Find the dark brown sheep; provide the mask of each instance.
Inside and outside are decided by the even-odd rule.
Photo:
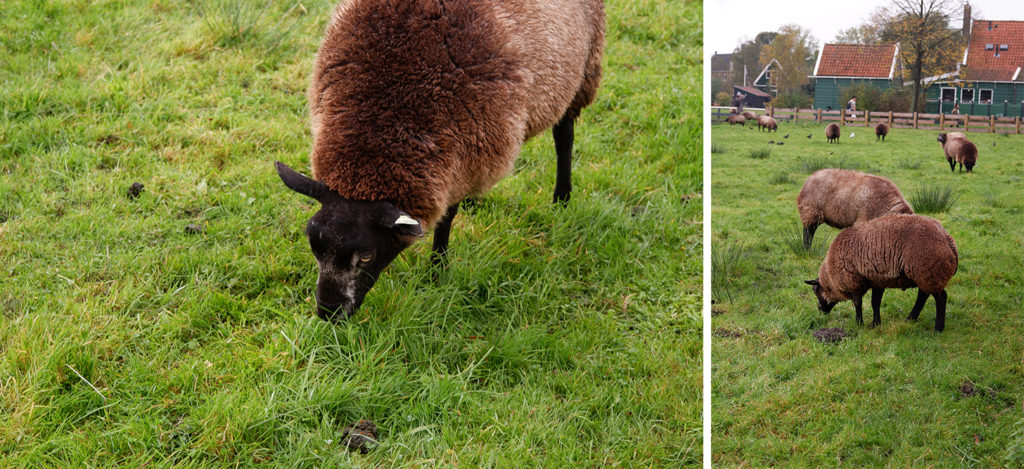
[[[306,228],[320,271],[317,288],[317,312],[323,319],[345,318],[357,309],[381,272],[396,256],[434,226],[433,260],[439,263],[447,249],[451,224],[462,198],[485,192],[511,171],[523,142],[552,126],[558,162],[554,198],[559,204],[569,201],[571,187],[571,157],[575,118],[595,97],[600,77],[604,35],[604,12],[601,0],[556,0],[545,2],[450,0],[345,0],[336,7],[317,56],[308,93],[312,126],[312,180],[277,162],[278,173],[289,188],[319,200],[323,205]]]
[[[887,135],[890,129],[888,124],[884,123],[878,123],[875,127],[876,141],[880,139],[884,142]]]
[[[972,172],[974,166],[976,165],[978,157],[978,150],[975,144],[969,141],[964,133],[958,132],[952,132],[948,133],[940,133],[937,139],[943,147],[946,158],[951,168],[951,172],[955,171],[956,164],[959,163],[961,173],[965,167],[968,173]]]
[[[872,293],[873,325],[880,325],[880,305],[885,288],[918,288],[918,297],[907,319],[917,319],[929,295],[935,297],[936,309],[935,330],[940,331],[944,329],[947,294],[945,288],[958,269],[958,251],[954,241],[937,220],[917,215],[893,214],[878,218],[844,230],[834,240],[820,268],[818,279],[806,281],[813,288],[820,311],[827,313],[840,301],[849,299],[853,301],[858,324],[863,324],[862,311],[862,297],[870,289]]]
[[[851,170],[835,169],[821,169],[807,178],[797,198],[797,205],[803,228],[803,243],[805,248],[810,248],[816,228],[823,223],[836,228],[843,229],[887,214],[900,213],[912,214],[913,211],[899,189],[887,178]]]
[[[831,123],[826,126],[825,130],[826,138],[829,143],[838,143],[840,132],[840,128],[838,124],[834,123]]]

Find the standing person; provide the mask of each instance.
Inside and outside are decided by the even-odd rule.
[[[743,111],[743,101],[746,95],[740,91],[737,90],[734,99],[734,105],[736,108],[736,112],[740,115]]]
[[[846,108],[846,110],[850,112],[851,117],[856,117],[855,113],[856,111],[856,100],[857,98],[855,94],[847,103]]]

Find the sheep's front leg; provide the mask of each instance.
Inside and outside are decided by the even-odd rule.
[[[566,115],[552,129],[555,145],[557,157],[557,165],[556,182],[554,192],[554,203],[559,204],[564,204],[569,201],[572,187],[571,182],[571,172],[572,150],[574,138],[574,120]]]
[[[880,307],[882,296],[884,292],[884,288],[873,288],[872,291],[871,305],[873,310],[873,320],[871,324],[873,327],[881,325],[880,312]]]
[[[457,213],[459,206],[458,202],[449,207],[446,213],[438,223],[434,231],[431,260],[433,265],[438,265],[443,263],[448,249],[451,225]]]
[[[856,321],[858,325],[863,325],[862,308],[862,295],[858,296],[852,297],[852,301],[855,308],[856,317]]]

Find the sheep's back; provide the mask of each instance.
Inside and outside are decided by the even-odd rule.
[[[832,278],[851,279],[860,276],[868,287],[905,288],[917,287],[927,293],[937,293],[943,290],[956,271],[958,264],[958,253],[953,239],[937,220],[917,215],[895,214],[884,216],[855,226],[841,232],[830,247],[825,262]],[[840,283],[857,283],[850,280],[840,280]],[[846,285],[838,285],[840,290]]]
[[[805,225],[812,223],[824,223],[836,228],[846,228],[891,213],[914,213],[895,184],[885,178],[851,170],[831,169],[818,170],[807,178],[797,198],[798,209],[802,220]]]

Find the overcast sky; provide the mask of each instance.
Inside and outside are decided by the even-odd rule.
[[[704,37],[707,54],[732,52],[740,43],[750,40],[760,31],[777,31],[782,25],[797,24],[810,31],[820,44],[833,42],[839,31],[862,24],[878,6],[891,4],[890,0],[705,0],[705,10]],[[971,0],[972,18],[977,19],[1008,20],[1024,20],[1024,0]]]

